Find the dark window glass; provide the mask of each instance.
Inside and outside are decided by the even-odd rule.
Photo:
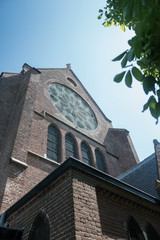
[[[92,165],[92,162],[90,150],[88,146],[84,143],[81,144],[82,159],[83,162],[89,165]]]
[[[67,134],[65,138],[66,153],[66,159],[70,157],[70,156],[77,157],[76,150],[76,142],[75,141],[71,135]]]
[[[57,162],[59,162],[60,157],[59,150],[59,134],[58,130],[54,127],[53,126],[49,126],[48,131],[47,147],[47,157]]]
[[[101,153],[97,150],[95,150],[96,160],[97,168],[102,171],[105,171],[104,159]]]
[[[133,217],[131,217],[129,221],[128,228],[128,234],[129,240],[145,240],[143,233],[140,227]]]
[[[36,218],[31,229],[29,237],[29,240],[49,240],[50,236],[49,238],[50,232],[49,225],[47,217],[44,215],[46,214],[40,213]]]

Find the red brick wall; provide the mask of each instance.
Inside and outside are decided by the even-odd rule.
[[[7,180],[1,208],[1,212],[5,211],[5,210],[11,206],[25,194],[30,190],[37,184],[42,180],[56,168],[59,165],[53,162],[50,162],[45,159],[35,155],[31,153],[28,153],[27,161],[28,167],[26,168],[18,164],[12,163],[10,166],[10,168]]]
[[[115,189],[108,184],[95,179],[94,177],[90,177],[83,173],[79,171],[74,171],[73,188],[74,209],[75,213],[75,227],[76,235],[77,239],[111,239],[127,239],[127,222],[130,215],[136,220],[140,227],[145,233],[146,229],[146,225],[149,221],[160,235],[160,229],[159,225],[160,217],[160,210],[158,205],[150,204],[141,199],[131,194],[127,195],[120,189]]]
[[[95,177],[76,169],[69,169],[66,173],[62,175],[56,180],[33,198],[13,213],[7,220],[11,227],[25,227],[24,234],[22,239],[24,240],[28,239],[30,229],[38,213],[41,211],[45,212],[48,218],[50,226],[50,239],[53,240],[71,239],[82,240],[96,240],[105,239],[109,240],[122,239],[127,239],[127,222],[129,216],[133,216],[143,231],[146,231],[145,225],[149,221],[160,235],[159,220],[160,222],[160,213],[159,206],[130,193],[125,192],[125,191],[99,179]]]
[[[74,226],[74,218],[73,201],[72,184],[71,171],[62,176],[54,183],[42,192],[11,216],[10,216],[8,220],[11,227],[21,227],[25,226],[24,234],[22,240],[28,240],[29,232],[36,217],[39,212],[42,211],[47,214],[50,226],[50,239],[62,239],[73,240],[75,239]]]
[[[5,129],[5,137],[0,140],[0,144],[3,139],[3,151],[0,155],[0,171],[2,178],[0,190],[0,200],[8,202],[3,204],[3,208],[16,201],[58,166],[44,159],[47,152],[47,144],[48,126],[53,123],[59,128],[61,139],[60,148],[61,162],[66,161],[65,148],[65,135],[70,132],[75,138],[77,145],[78,158],[82,161],[81,150],[81,142],[85,141],[90,147],[93,163],[93,167],[96,167],[95,149],[97,148],[103,153],[107,172],[113,176],[117,176],[132,166],[137,164],[125,131],[114,131],[110,135],[110,130],[112,126],[110,121],[106,118],[75,76],[69,69],[57,69],[42,70],[40,74],[32,69],[25,73],[10,77],[2,81],[2,89],[5,85],[6,91],[5,95],[2,93],[3,98],[5,100],[3,109],[5,117],[5,121],[0,116],[0,122]],[[55,81],[68,86],[82,96],[89,104],[97,116],[98,126],[94,131],[87,131],[84,129],[78,129],[64,117],[54,105],[49,96],[47,88],[50,83]],[[11,155],[15,158],[28,164],[28,168],[19,167],[9,163]],[[77,85],[76,87],[67,80],[67,77],[73,78]],[[36,153],[39,157],[35,155],[28,153],[31,152]],[[109,147],[111,154],[106,152]],[[4,81],[9,81],[8,86]],[[4,195],[4,188],[6,188],[5,195]],[[118,155],[119,159],[113,155]],[[46,111],[49,113],[44,113]]]
[[[30,136],[32,121],[32,117],[33,119],[35,105],[36,95],[36,89],[38,82],[39,78],[39,74],[34,73],[34,70],[33,73],[30,73],[30,78],[27,86],[27,90],[24,102],[22,111],[18,128],[16,137],[12,154],[12,156],[16,158],[21,161],[26,162],[28,149],[28,145]]]
[[[27,73],[24,75],[16,75],[11,77],[5,78],[0,79],[0,105],[1,109],[0,122],[0,133],[2,133],[0,141],[1,148],[0,155],[0,174],[1,178],[0,185],[0,206],[1,208],[1,203],[6,185],[8,175],[10,171],[10,165],[9,165],[12,152],[19,122],[25,97],[25,95],[29,78],[30,74],[31,73]]]
[[[109,172],[112,176],[116,177],[136,165],[139,161],[138,157],[133,144],[129,135],[128,131],[124,129],[118,129],[110,128],[106,136],[105,143],[107,151],[108,161],[108,166]]]

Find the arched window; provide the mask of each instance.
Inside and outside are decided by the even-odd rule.
[[[50,238],[50,232],[49,223],[47,218],[45,214],[43,213],[39,213],[36,218],[34,222],[33,223],[29,236],[28,240],[49,240]]]
[[[83,162],[89,165],[92,165],[92,161],[91,154],[89,147],[83,142],[81,144],[82,160]]]
[[[103,155],[101,154],[99,150],[96,149],[95,151],[96,159],[97,168],[100,170],[105,172],[105,168],[104,159]]]
[[[60,162],[59,146],[59,131],[55,127],[50,125],[48,128],[48,132],[47,147],[47,156],[48,158],[53,160],[57,162]]]
[[[145,240],[144,235],[139,225],[135,220],[133,217],[130,217],[128,225],[128,230],[127,228],[128,232],[128,239],[131,240]]]
[[[66,153],[66,159],[70,157],[70,156],[77,157],[76,150],[76,143],[72,136],[69,134],[68,133],[65,137],[65,141]]]
[[[150,223],[148,223],[146,229],[147,239],[150,240],[154,240],[152,239],[156,240],[159,240],[160,238],[160,237],[154,228]]]

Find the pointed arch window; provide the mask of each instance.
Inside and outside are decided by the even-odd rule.
[[[105,172],[105,167],[104,158],[102,154],[101,154],[99,150],[96,149],[95,151],[96,159],[96,164],[98,169]]]
[[[83,141],[81,144],[82,159],[83,162],[89,165],[92,165],[92,161],[91,154],[89,147],[87,145],[87,143],[86,145]]]
[[[68,133],[65,137],[65,141],[66,153],[66,159],[70,157],[70,156],[77,157],[76,144],[76,143],[73,137],[69,134]]]
[[[50,238],[50,232],[49,223],[47,218],[45,214],[43,213],[39,213],[34,221],[29,235],[29,239],[27,240],[49,240]]]
[[[60,158],[59,147],[60,143],[59,145],[60,138],[58,129],[51,125],[48,127],[48,131],[47,148],[47,158],[51,159],[57,162],[60,162]]]
[[[145,240],[144,235],[139,225],[132,216],[131,218],[130,216],[130,219],[128,225],[128,239],[131,240]]]
[[[156,240],[159,240],[160,238],[160,237],[154,228],[149,222],[147,225],[146,231],[147,237],[148,240],[154,240],[152,239]]]

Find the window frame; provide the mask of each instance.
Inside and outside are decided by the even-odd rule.
[[[145,237],[142,230],[140,226],[133,216],[129,216],[127,223],[127,232],[128,240],[145,240]]]
[[[105,160],[104,156],[101,151],[97,148],[95,149],[95,153],[96,163],[97,169],[103,172],[106,172]],[[100,168],[98,162],[102,163],[100,165],[102,166],[102,170],[101,167]],[[98,160],[97,154],[99,154],[100,158]]]
[[[41,211],[42,212],[39,212],[34,220],[30,230],[28,240],[38,240],[36,239],[43,240],[50,240],[50,228],[49,221],[46,214],[45,213]],[[41,233],[42,230],[44,230],[44,226],[45,228],[45,237],[43,232],[43,236],[38,236],[38,237],[37,239],[37,234]],[[44,224],[43,228],[42,228],[42,224]],[[39,232],[37,231],[40,230]]]
[[[81,143],[81,152],[82,158],[82,162],[88,165],[93,166],[93,160],[91,150],[89,146],[86,142],[82,141]],[[88,156],[88,158],[84,157],[83,152],[86,152]],[[82,149],[83,147],[84,145],[86,147],[88,151],[82,151],[85,149]],[[88,161],[88,163],[85,161],[84,160],[84,159]]]
[[[67,133],[65,136],[65,157],[67,160],[70,156],[73,157],[75,157],[76,158],[78,154],[77,153],[77,144],[75,138],[71,135],[73,134]],[[73,150],[72,150],[67,147],[67,143],[69,143],[73,148]],[[72,140],[72,143],[70,142],[69,141],[67,138],[71,138],[69,139]],[[68,153],[71,153],[71,155],[70,154]]]
[[[47,158],[49,158],[49,159],[54,161],[58,163],[60,163],[61,158],[60,151],[60,132],[58,128],[54,125],[49,125],[48,127],[47,144]],[[49,147],[49,144],[52,144],[52,147]],[[54,155],[56,155],[56,160],[53,156]],[[51,155],[52,154],[52,157]]]

